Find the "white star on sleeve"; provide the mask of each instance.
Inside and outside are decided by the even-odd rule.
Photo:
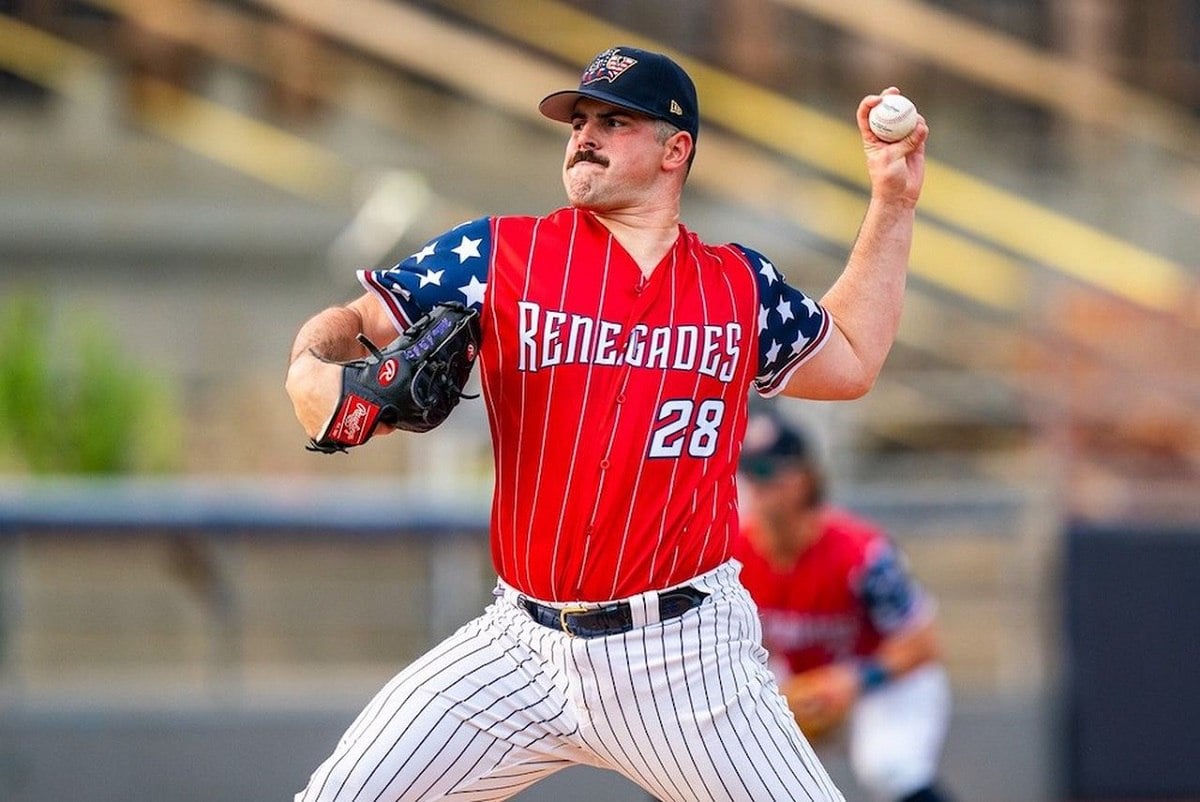
[[[762,266],[759,272],[765,277],[767,278],[768,286],[772,285],[778,277],[778,275],[772,263],[764,259],[759,259]]]
[[[772,339],[772,344],[766,355],[768,365],[769,364],[775,361],[781,349],[781,345],[773,340]]]
[[[810,341],[809,338],[799,333],[797,339],[791,346],[792,354],[799,354],[806,348]]]
[[[425,245],[422,250],[414,254],[411,258],[415,258],[417,265],[421,264],[424,258],[434,255],[435,251],[435,247],[433,243]]]
[[[803,304],[808,311],[808,317],[818,313],[818,304],[811,298],[805,296]]]
[[[424,275],[420,276],[420,283],[419,287],[423,287],[432,284],[437,286],[441,286],[441,278],[445,271],[441,270],[434,271],[432,270],[428,270]]]
[[[487,283],[478,281],[478,278],[472,275],[467,285],[459,288],[459,291],[465,295],[467,306],[481,305],[487,285]]]
[[[794,315],[792,311],[791,302],[785,299],[780,301],[780,302],[776,309],[781,315],[782,321],[786,323],[789,319],[794,319]]]
[[[758,321],[758,329],[760,333],[768,328],[768,323],[769,309],[760,306]]]
[[[468,258],[479,258],[481,255],[478,248],[482,242],[482,238],[478,239],[470,239],[464,235],[460,244],[450,251],[459,255],[460,264],[464,263]]]

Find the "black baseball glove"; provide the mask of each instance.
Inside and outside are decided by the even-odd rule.
[[[363,334],[357,338],[371,354],[363,359],[342,363],[342,395],[333,415],[318,437],[310,441],[309,450],[325,453],[344,452],[367,441],[380,423],[408,431],[425,432],[441,424],[461,399],[467,396],[462,392],[478,355],[481,336],[478,312],[459,304],[441,304],[417,321],[382,351]]]

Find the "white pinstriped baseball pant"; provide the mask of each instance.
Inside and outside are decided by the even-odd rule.
[[[354,721],[332,754],[315,772],[295,802],[409,802],[446,799],[474,802],[506,799],[560,769],[579,763],[617,771],[665,802],[844,802],[801,734],[767,667],[756,609],[737,577],[741,565],[734,560],[686,583],[711,594],[700,606],[670,620],[658,622],[656,593],[629,598],[636,622],[647,622],[627,633],[592,639],[576,638],[538,624],[517,604],[518,592],[500,582],[488,610],[390,680]]]

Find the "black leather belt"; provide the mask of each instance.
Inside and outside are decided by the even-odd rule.
[[[518,601],[537,623],[576,637],[593,638],[625,633],[634,628],[630,602],[617,602],[594,608],[576,606],[556,607],[539,604],[523,596]],[[659,619],[663,621],[675,618],[700,605],[709,594],[692,587],[681,587],[660,593],[658,597]]]

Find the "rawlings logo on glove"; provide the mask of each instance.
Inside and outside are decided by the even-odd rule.
[[[365,359],[342,363],[342,394],[333,414],[318,437],[310,441],[309,450],[325,453],[343,452],[367,441],[381,423],[408,431],[423,432],[439,426],[463,397],[468,397],[462,391],[473,368],[481,337],[478,312],[459,304],[442,304],[420,319],[382,350],[360,333],[359,340],[370,353]]]

